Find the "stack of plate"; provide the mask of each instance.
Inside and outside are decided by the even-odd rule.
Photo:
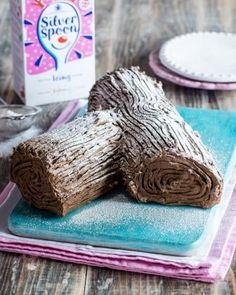
[[[153,51],[150,55],[149,64],[156,75],[164,79],[172,82],[176,84],[188,87],[213,90],[231,90],[236,89],[236,34],[231,34],[211,32],[205,32],[203,33],[192,33],[175,37],[164,43],[161,48]]]

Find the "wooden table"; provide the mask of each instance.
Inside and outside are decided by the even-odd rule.
[[[217,31],[236,32],[236,0],[132,0],[96,0],[96,32],[97,76],[99,77],[107,71],[119,66],[138,65],[152,75],[148,65],[148,55],[151,50],[166,40],[178,34],[196,31]],[[236,255],[225,280],[214,284],[208,284],[177,280],[140,274],[84,266],[13,254],[0,253],[0,294],[28,295],[33,294],[96,294],[176,294],[236,294]],[[206,91],[183,88],[164,82],[164,88],[168,97],[175,103],[192,107],[217,108],[236,111],[236,91]],[[9,7],[9,0],[0,0],[0,93],[9,103],[17,100],[12,90],[12,70],[10,46]],[[39,122],[45,129],[49,124],[57,116],[64,104],[58,104],[44,107],[44,112]],[[1,187],[8,180],[7,159],[0,159],[0,173]]]

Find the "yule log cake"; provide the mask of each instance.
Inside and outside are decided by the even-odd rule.
[[[125,185],[131,196],[142,202],[155,202],[163,204],[172,204],[198,206],[206,208],[211,207],[219,202],[222,192],[223,181],[212,156],[197,133],[185,122],[168,99],[164,95],[161,85],[133,66],[131,69],[119,69],[107,74],[96,83],[92,89],[89,98],[89,113],[85,116],[63,126],[63,127],[22,143],[14,150],[11,167],[11,178],[18,186],[24,199],[31,204],[39,208],[49,210],[59,215],[64,215],[71,210],[84,204],[98,197],[121,182]]]

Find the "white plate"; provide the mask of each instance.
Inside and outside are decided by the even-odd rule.
[[[236,82],[236,34],[217,33],[215,32],[205,32],[203,33],[194,33],[178,36],[164,43],[160,50],[160,59],[162,64],[171,70],[183,76],[193,79],[212,82]]]

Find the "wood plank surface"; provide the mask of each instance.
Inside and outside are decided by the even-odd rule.
[[[215,31],[236,32],[236,0],[122,0],[96,0],[96,33],[97,77],[103,75],[107,70],[111,70],[115,67],[122,66],[138,65],[148,73],[153,75],[148,65],[148,55],[151,50],[160,45],[166,40],[178,34],[196,31]],[[0,255],[0,295],[63,294],[130,294],[153,294],[163,295],[170,294],[215,294],[219,295],[230,294],[236,294],[236,254],[225,280],[214,284],[209,284],[177,280],[153,276],[78,265],[22,255],[2,253]],[[183,88],[163,81],[166,94],[174,103],[188,106],[208,108],[217,108],[236,111],[236,91],[207,91]],[[12,90],[12,73],[9,13],[9,0],[0,0],[0,94],[9,102],[16,102],[17,98]],[[60,112],[64,105],[60,103],[44,107],[42,117],[37,121],[45,130]],[[0,158],[0,186],[7,182],[8,177],[7,160]]]

